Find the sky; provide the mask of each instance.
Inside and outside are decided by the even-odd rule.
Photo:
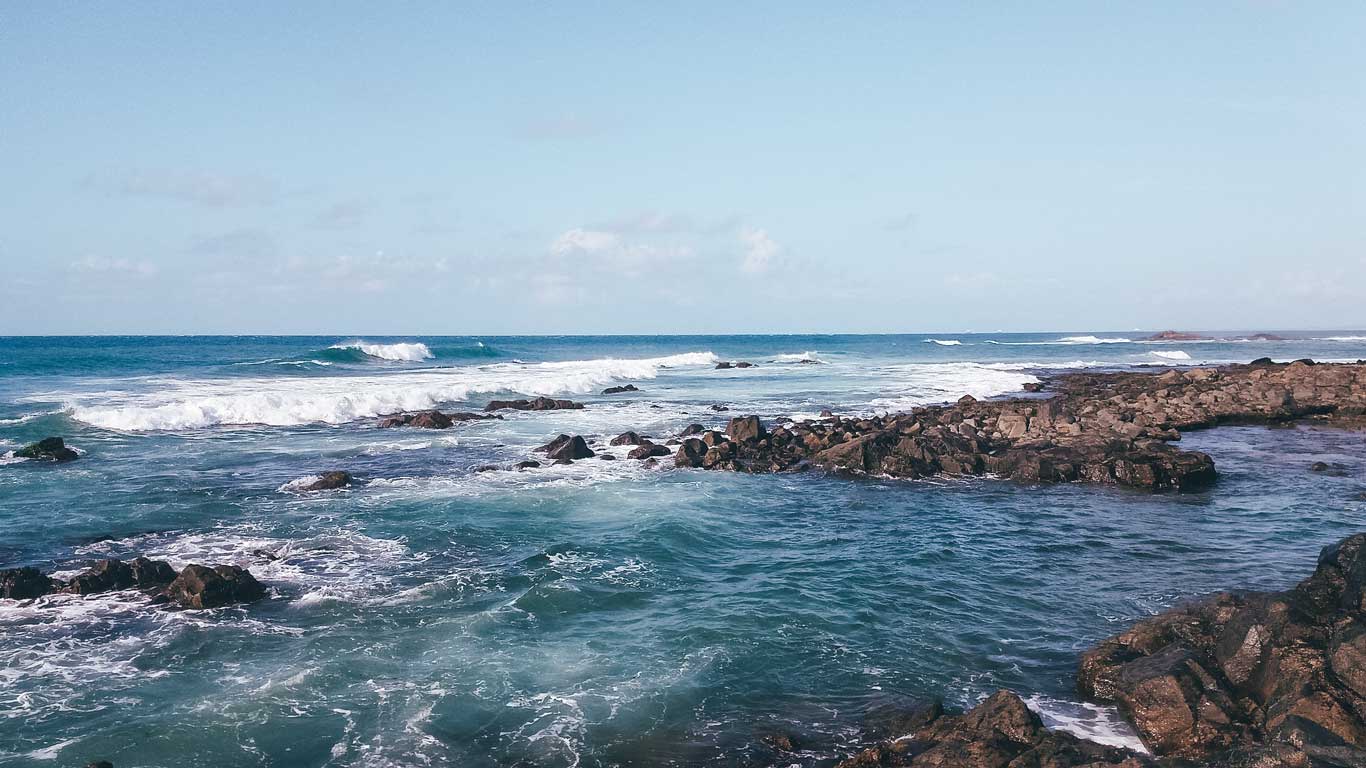
[[[1190,329],[1363,329],[1366,315],[1366,2],[1229,2],[606,3],[0,3],[0,334],[245,333],[477,334],[863,332]]]

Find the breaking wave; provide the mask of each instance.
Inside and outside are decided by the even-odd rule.
[[[944,340],[931,338],[925,340],[925,343],[932,343],[943,346],[958,346],[962,345],[962,342],[958,340]]]
[[[328,349],[343,350],[356,350],[369,357],[392,361],[407,362],[418,362],[431,359],[435,356],[426,345],[421,343],[406,343],[378,344],[357,340],[334,345]]]
[[[1163,351],[1162,350],[1149,352],[1150,355],[1167,360],[1192,360],[1191,356],[1186,352],[1179,350]]]
[[[497,393],[543,396],[585,394],[617,381],[654,379],[662,369],[713,364],[718,358],[710,352],[697,352],[647,359],[607,359],[529,364],[502,363],[483,366],[386,373],[377,375],[297,379],[263,378],[214,380],[165,380],[159,390],[143,394],[116,392],[68,399],[74,419],[94,426],[126,432],[187,430],[224,425],[290,426],[314,423],[339,424],[389,413],[424,409]]]

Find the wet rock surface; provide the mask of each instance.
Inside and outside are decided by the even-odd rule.
[[[75,460],[80,456],[73,450],[65,445],[63,438],[59,437],[48,437],[37,442],[15,450],[12,454],[18,458],[64,462]]]
[[[1214,765],[1300,766],[1366,766],[1366,556],[1366,534],[1357,534],[1323,550],[1313,575],[1286,592],[1221,593],[1148,619],[1085,652],[1079,664],[1078,689],[1087,698],[1117,704],[1154,754]]]
[[[629,384],[625,385],[609,387],[603,390],[601,394],[606,395],[619,394],[623,393],[636,392],[641,391],[634,385]]]
[[[353,480],[352,476],[346,471],[327,471],[318,475],[316,480],[300,486],[295,490],[302,492],[312,492],[338,489],[350,486]]]
[[[951,405],[919,407],[910,412],[863,418],[830,417],[816,422],[784,423],[769,431],[755,415],[731,420],[725,435],[701,447],[684,442],[675,453],[676,466],[751,472],[799,471],[813,465],[835,471],[914,478],[942,475],[992,475],[1031,482],[1081,481],[1153,489],[1200,489],[1215,480],[1214,462],[1207,454],[1176,448],[1181,431],[1232,423],[1277,423],[1312,417],[1345,426],[1361,426],[1366,409],[1366,364],[1313,364],[1301,361],[1289,364],[1264,363],[1155,372],[1069,373],[1048,380],[1051,396],[980,402],[968,395]]]

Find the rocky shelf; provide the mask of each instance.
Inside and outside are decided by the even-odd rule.
[[[1215,479],[1214,461],[1206,454],[1175,447],[1182,431],[1231,423],[1282,423],[1311,417],[1348,426],[1361,426],[1366,412],[1366,364],[1317,364],[1307,360],[1282,365],[1263,358],[1250,364],[1180,370],[1061,374],[1049,379],[1035,396],[981,402],[967,395],[953,405],[918,407],[908,412],[865,418],[830,417],[810,422],[786,421],[770,431],[756,415],[731,419],[724,433],[713,431],[683,441],[674,455],[677,466],[752,472],[799,471],[812,468],[913,479],[936,475],[991,475],[1035,482],[1085,481],[1147,488],[1188,490],[1206,486]]]

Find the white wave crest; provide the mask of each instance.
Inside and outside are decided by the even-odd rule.
[[[897,391],[872,400],[869,404],[875,411],[890,411],[905,410],[917,406],[951,401],[966,395],[982,398],[1020,391],[1025,383],[1037,382],[1038,378],[1019,369],[1026,367],[1022,364],[940,363],[918,363],[890,366],[885,370],[898,384]]]
[[[392,361],[415,362],[431,359],[433,355],[428,347],[421,343],[410,343],[376,344],[358,340],[332,345],[332,349],[355,349],[369,356]]]
[[[1166,360],[1188,360],[1192,359],[1190,355],[1183,351],[1179,350],[1163,351],[1150,351],[1149,354]]]
[[[962,342],[958,340],[944,340],[931,338],[925,340],[925,343],[932,343],[943,346],[957,346],[962,345]]]
[[[649,359],[607,359],[526,364],[502,363],[485,366],[299,380],[270,378],[163,381],[163,387],[148,393],[115,392],[64,396],[77,420],[102,428],[128,432],[196,429],[221,425],[289,426],[313,423],[339,424],[389,413],[426,409],[483,395],[508,392],[534,396],[585,394],[617,381],[654,379],[662,369],[714,364],[718,358],[710,352],[695,352]]]
[[[781,354],[777,355],[772,358],[773,362],[780,363],[798,363],[807,360],[821,362],[816,351],[807,351],[799,354]]]
[[[1072,734],[1082,739],[1108,746],[1120,747],[1142,754],[1148,754],[1148,750],[1131,726],[1126,722],[1115,708],[1086,703],[1054,699],[1038,695],[1023,698],[1026,705],[1038,714],[1046,728]]]
[[[1132,340],[1128,338],[1104,338],[1091,335],[1085,335],[1081,336],[1069,336],[1060,338],[1058,343],[1071,344],[1098,344],[1121,343],[1131,343]]]
[[[1317,340],[1341,342],[1366,342],[1366,336],[1346,335],[1348,336],[1337,336],[1323,337]]]

